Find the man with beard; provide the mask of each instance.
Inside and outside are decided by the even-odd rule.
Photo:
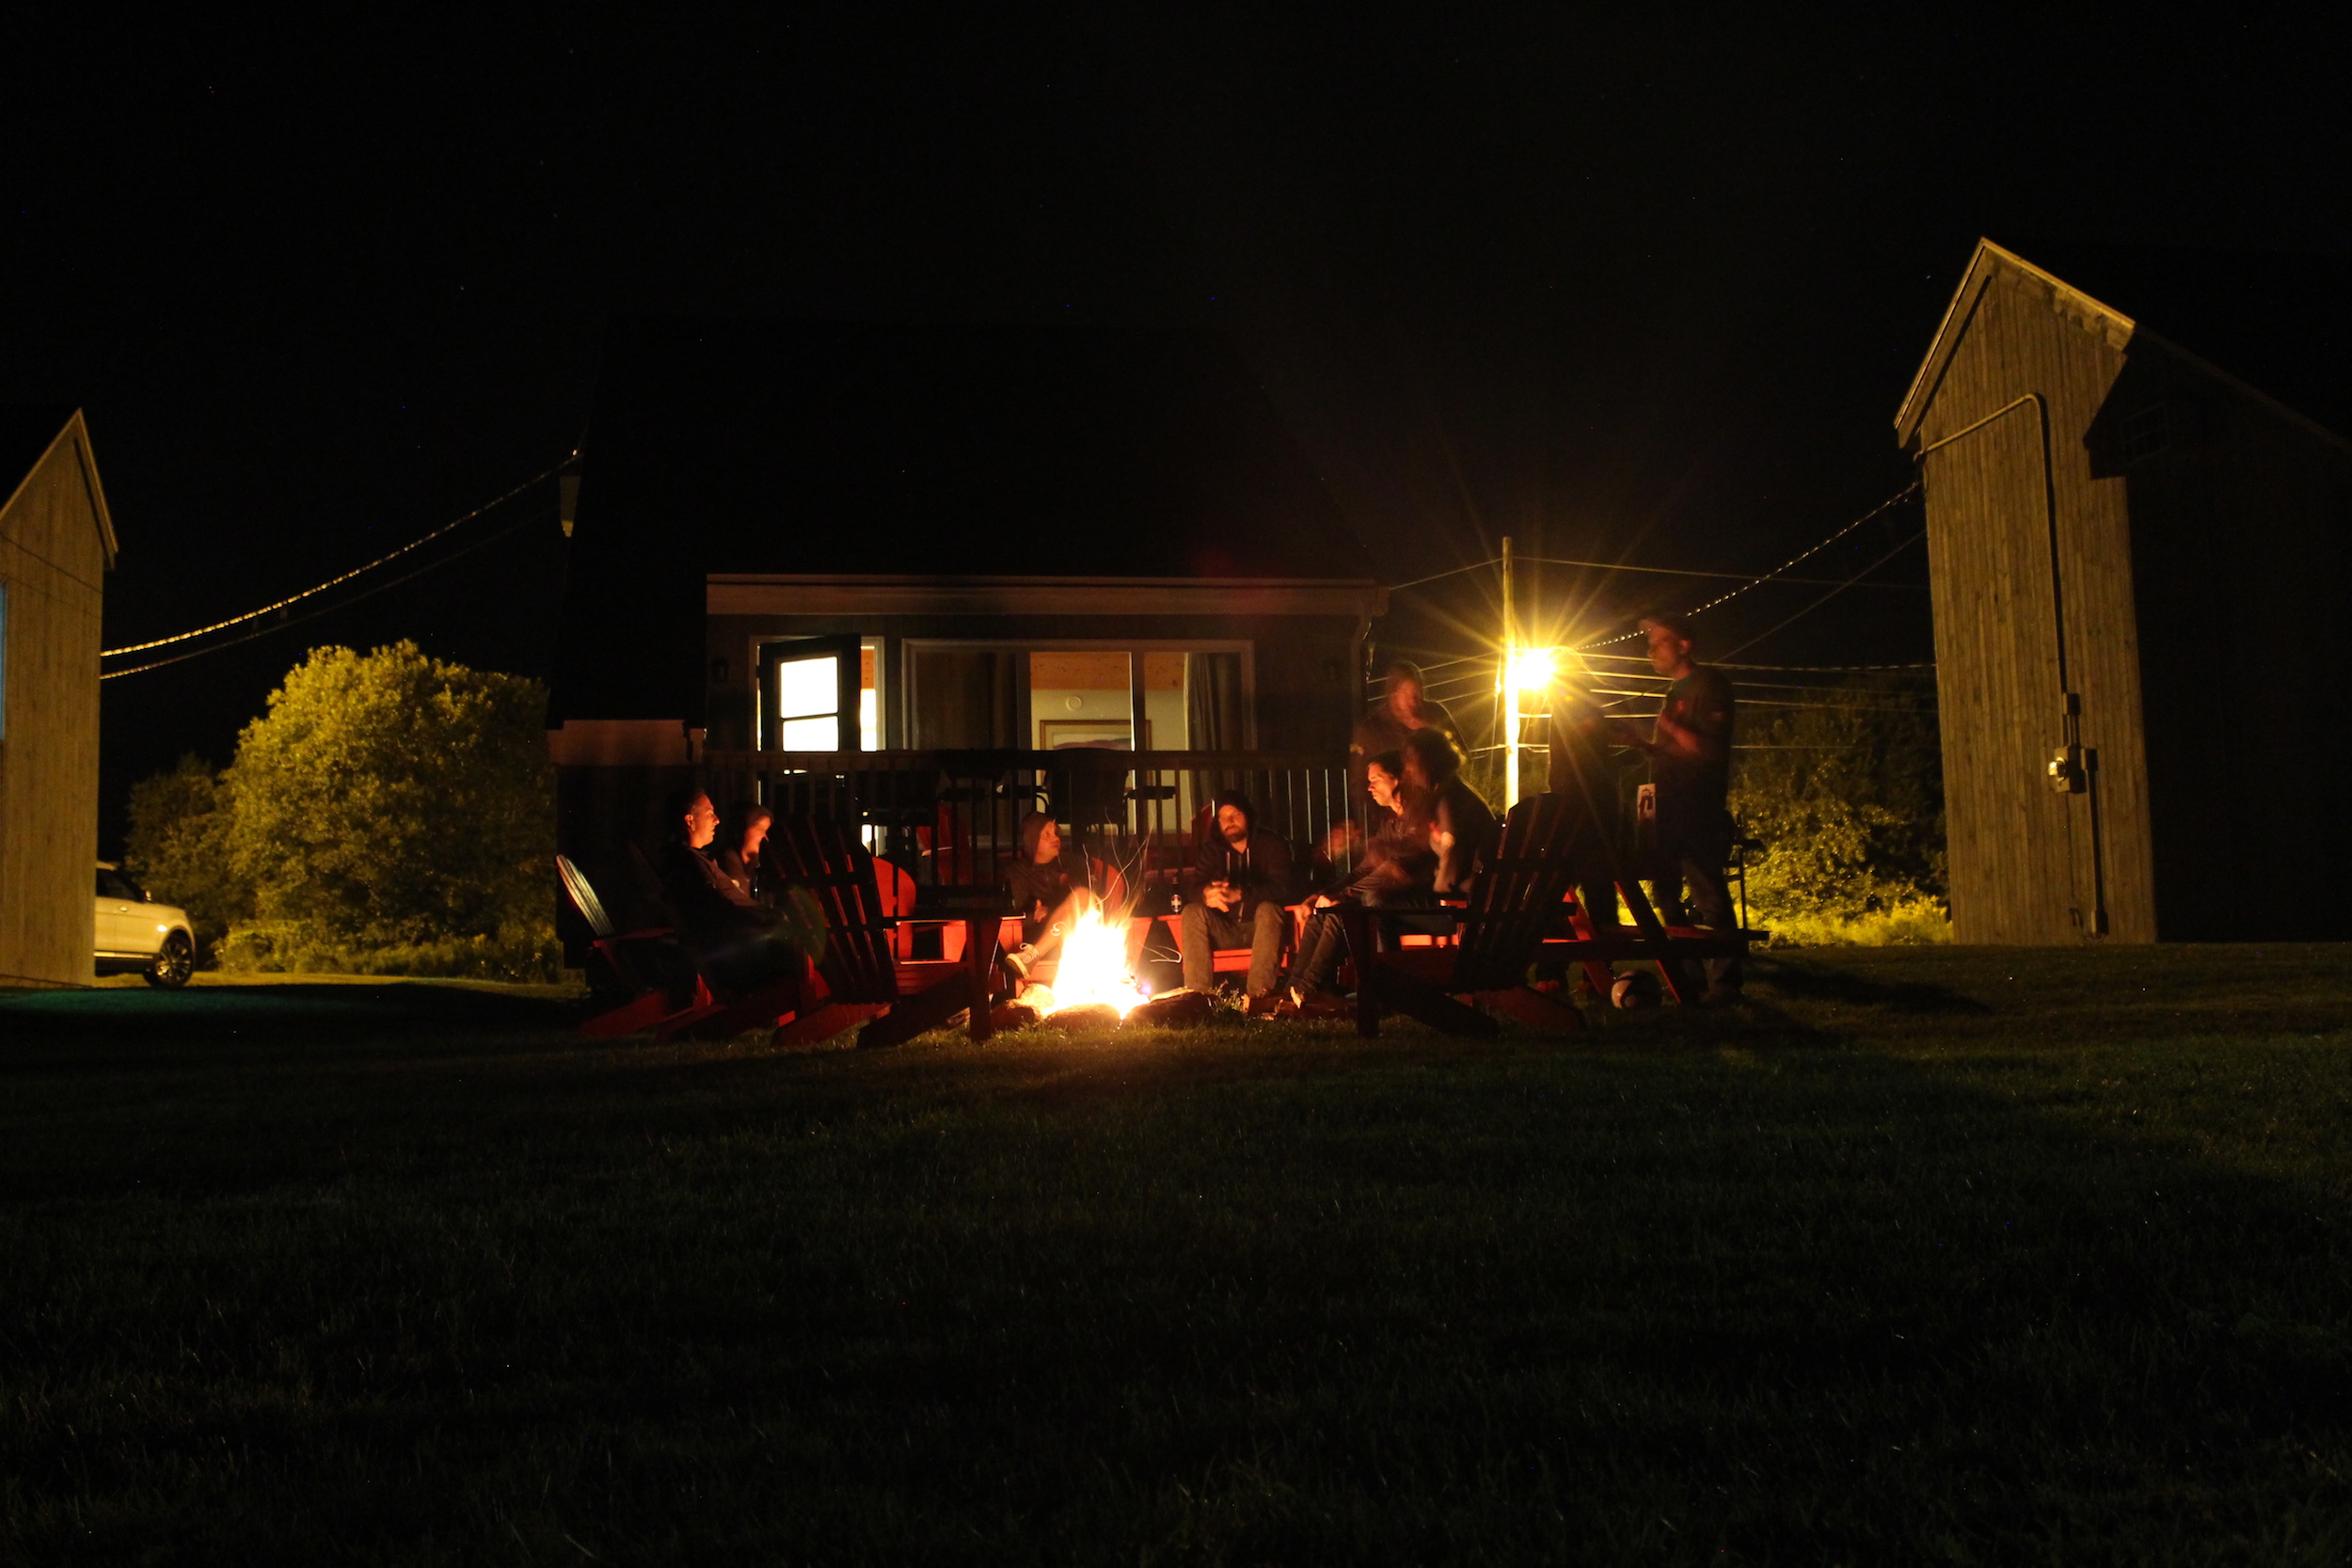
[[[1201,884],[1199,896],[1183,908],[1179,923],[1184,983],[1191,990],[1207,990],[1214,985],[1214,950],[1247,945],[1252,950],[1246,996],[1254,1007],[1273,992],[1280,958],[1284,923],[1293,877],[1290,847],[1280,835],[1255,827],[1253,808],[1246,794],[1228,792],[1216,796],[1214,809],[1215,832],[1204,837],[1193,868]]]

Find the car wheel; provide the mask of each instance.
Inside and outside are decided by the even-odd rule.
[[[148,985],[164,989],[180,989],[187,984],[195,969],[195,957],[192,944],[187,935],[176,931],[168,934],[154,961],[143,973]]]

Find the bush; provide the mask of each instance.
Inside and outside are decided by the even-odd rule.
[[[300,922],[321,951],[418,947],[553,922],[553,821],[544,732],[545,692],[536,682],[443,663],[405,642],[363,656],[342,648],[316,649],[269,698],[269,711],[245,730],[228,779],[233,808],[229,837],[233,866],[255,889],[254,913],[263,922]]]
[[[324,941],[304,922],[250,922],[232,927],[219,951],[225,968],[256,973],[316,973],[467,978],[526,983],[550,983],[564,978],[564,956],[552,924],[511,928],[493,935],[447,938],[425,942],[368,947],[342,945]]]
[[[228,968],[535,979],[555,977],[552,789],[544,739],[545,691],[536,682],[432,659],[405,641],[364,656],[343,648],[315,649],[270,696],[268,711],[243,731],[232,765],[216,778],[194,756],[133,789],[130,861],[160,896],[183,903]]]
[[[1905,683],[1883,680],[1860,685],[1817,707],[1794,709],[1762,728],[1743,723],[1741,742],[1769,749],[1740,752],[1730,803],[1744,831],[1765,847],[1750,858],[1748,895],[1752,922],[1772,930],[1775,942],[1875,943],[1948,941],[1940,754],[1935,715],[1920,692]]]
[[[133,787],[129,799],[125,868],[158,900],[185,910],[201,954],[215,954],[232,923],[250,914],[254,890],[234,872],[229,844],[230,816],[226,791],[202,757],[183,754],[174,770],[143,780]]]

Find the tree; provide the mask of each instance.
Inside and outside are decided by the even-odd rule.
[[[174,770],[155,775],[134,785],[129,800],[125,867],[158,900],[183,908],[189,916],[200,951],[212,951],[226,934],[231,923],[251,917],[254,891],[233,869],[230,847],[228,796],[208,764],[199,755],[183,755]]]
[[[1939,739],[1933,709],[1899,683],[1882,682],[1774,720],[1761,732],[1746,727],[1730,804],[1746,832],[1765,846],[1750,865],[1749,895],[1759,921],[1819,928],[1899,910],[1919,911],[1946,897],[1944,816]]]
[[[405,946],[469,939],[480,941],[548,926],[553,912],[548,863],[554,848],[550,779],[544,740],[545,690],[536,681],[440,662],[405,641],[363,656],[340,646],[314,650],[269,697],[267,713],[246,727],[225,780],[230,809],[227,837],[232,871],[253,888],[255,911],[263,922],[298,923],[307,943],[346,948]]]

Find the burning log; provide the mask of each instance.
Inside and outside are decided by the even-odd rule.
[[[1192,1027],[1208,1023],[1214,1009],[1212,998],[1206,991],[1180,989],[1164,993],[1135,1007],[1127,1015],[1128,1022],[1164,1028]]]
[[[1024,999],[1009,999],[997,1005],[991,1012],[990,1022],[993,1031],[1004,1032],[1027,1027],[1040,1022],[1044,1015],[1040,1008]]]
[[[1121,1023],[1121,1014],[1117,1007],[1105,1003],[1092,1003],[1060,1007],[1045,1015],[1041,1022],[1054,1027],[1065,1029],[1115,1029]]]

